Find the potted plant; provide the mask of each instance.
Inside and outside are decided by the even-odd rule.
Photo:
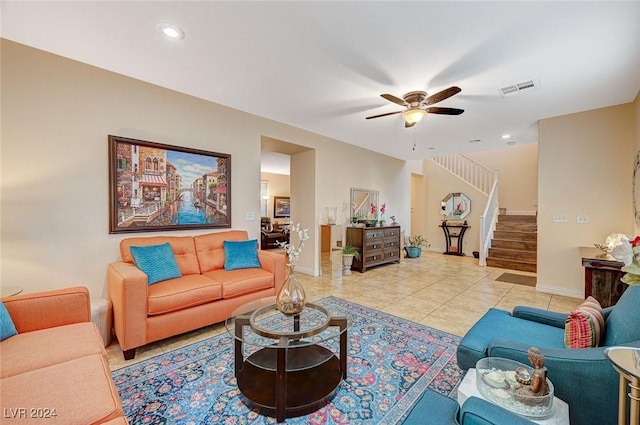
[[[416,258],[420,257],[422,248],[424,247],[426,248],[431,246],[426,239],[421,235],[415,235],[413,236],[409,236],[405,241],[405,247],[404,249],[406,253],[406,258]]]
[[[345,245],[342,249],[341,254],[342,252],[343,270],[343,275],[351,275],[351,267],[354,258],[360,259],[360,252],[358,248],[354,246],[349,245]]]

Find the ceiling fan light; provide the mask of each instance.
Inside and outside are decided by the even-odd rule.
[[[422,109],[408,109],[402,113],[402,115],[406,122],[410,124],[414,124],[420,122],[425,115],[426,115],[426,111]]]

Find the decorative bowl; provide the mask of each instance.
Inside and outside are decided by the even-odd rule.
[[[509,359],[494,357],[490,357],[479,360],[476,365],[476,384],[479,391],[487,400],[519,415],[531,418],[544,418],[550,416],[553,411],[554,388],[551,382],[547,379],[549,394],[542,396],[528,396],[514,393],[515,389],[523,385],[528,385],[534,369],[530,366]]]

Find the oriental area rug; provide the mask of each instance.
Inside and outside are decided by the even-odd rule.
[[[313,302],[326,308],[334,315],[348,317],[348,340],[347,379],[340,383],[332,400],[314,413],[285,420],[287,424],[380,424],[391,425],[400,424],[418,398],[428,389],[456,397],[458,385],[464,374],[456,364],[456,349],[461,338],[407,320],[334,297],[329,297]],[[113,376],[123,403],[124,412],[131,425],[148,424],[188,424],[192,425],[217,424],[276,424],[275,417],[265,416],[247,407],[242,401],[234,374],[234,345],[232,337],[225,333],[114,371]],[[326,345],[338,354],[338,341],[331,341]]]

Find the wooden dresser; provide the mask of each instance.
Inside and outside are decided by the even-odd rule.
[[[353,259],[352,269],[362,272],[371,267],[393,262],[399,262],[400,258],[400,226],[388,226],[384,227],[368,227],[364,228],[346,227],[346,244],[360,248],[361,256],[360,260]]]

